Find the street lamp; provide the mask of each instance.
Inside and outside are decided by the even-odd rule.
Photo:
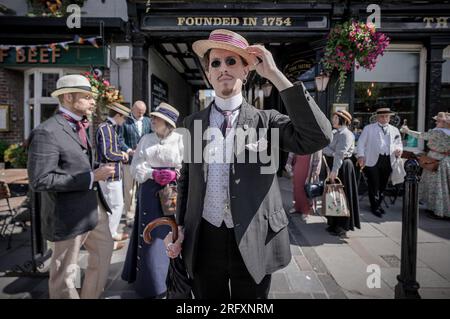
[[[322,70],[319,75],[315,77],[315,82],[317,91],[320,92],[321,92],[325,91],[330,78],[328,75],[323,72],[323,70]]]
[[[263,90],[263,94],[265,98],[266,98],[270,97],[273,86],[269,81],[265,81],[267,82],[261,85],[261,89]]]

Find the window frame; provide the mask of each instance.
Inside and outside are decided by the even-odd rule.
[[[426,68],[427,50],[422,43],[392,43],[387,47],[386,52],[394,52],[415,53],[419,54],[418,96],[417,99],[417,112],[418,110],[417,119],[418,119],[417,126],[418,130],[422,133],[425,129],[426,98]],[[417,147],[404,147],[404,149],[408,151],[415,152],[422,151],[424,148],[424,141],[419,138]]]

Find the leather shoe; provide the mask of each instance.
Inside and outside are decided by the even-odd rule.
[[[333,226],[328,226],[326,229],[326,231],[331,233],[334,232],[335,232],[335,230]]]
[[[115,236],[113,236],[113,240],[116,241],[121,241],[125,240],[129,238],[129,235],[126,233],[122,233],[120,234],[119,234]]]
[[[378,209],[376,210],[372,210],[372,213],[376,216],[380,218],[382,218],[382,214],[380,210]]]

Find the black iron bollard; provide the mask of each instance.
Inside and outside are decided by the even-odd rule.
[[[406,175],[405,180],[405,193],[403,199],[402,224],[401,260],[400,275],[397,276],[398,282],[395,288],[395,299],[419,299],[421,298],[418,292],[419,285],[416,279],[417,242],[418,220],[419,205],[418,200],[419,165],[416,160],[411,159],[406,161],[405,166]]]

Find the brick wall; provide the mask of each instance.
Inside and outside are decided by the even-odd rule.
[[[3,68],[0,68],[0,105],[9,105],[9,132],[0,132],[0,140],[10,143],[16,143],[23,142],[24,138],[24,114],[23,110],[24,100],[24,75],[22,71],[11,70]]]

